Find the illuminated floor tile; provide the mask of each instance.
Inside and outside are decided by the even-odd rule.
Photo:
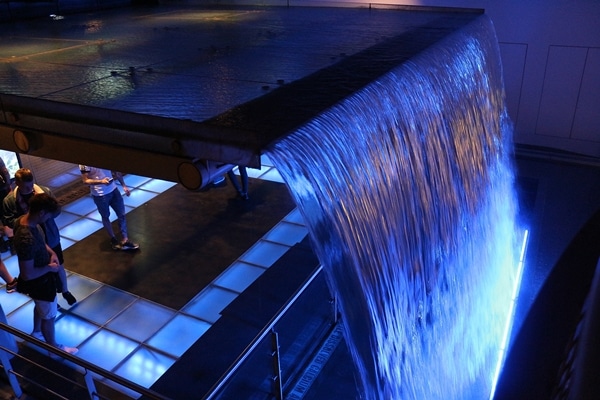
[[[144,347],[135,350],[126,361],[120,366],[114,372],[120,376],[135,382],[139,385],[148,388],[154,384],[156,380],[162,376],[167,369],[176,361],[176,357],[170,357],[166,355]]]
[[[100,330],[84,343],[78,347],[79,349],[77,356],[96,365],[109,371],[116,367],[124,358],[135,350],[139,344],[134,341],[107,330]]]
[[[138,188],[159,194],[167,190],[176,185],[175,182],[166,181],[157,179],[153,179],[150,181],[145,183]]]
[[[72,347],[78,347],[96,333],[100,328],[98,325],[91,323],[71,314],[64,314],[59,318],[58,318],[55,324],[56,338],[57,343]]]
[[[130,196],[123,196],[124,201],[125,205],[133,208],[138,207],[146,203],[156,196],[156,193],[143,190],[139,189],[135,189],[130,192]]]
[[[68,290],[73,294],[78,301],[80,303],[86,298],[103,286],[103,284],[75,273],[69,273],[67,277]],[[69,306],[67,302],[63,298],[59,293],[58,298],[58,302],[60,307],[67,309],[71,307],[78,307],[78,302],[73,306]],[[65,265],[68,271],[68,264]]]
[[[138,298],[128,293],[108,286],[103,286],[86,298],[78,303],[71,309],[73,313],[101,325],[108,323],[111,319],[117,316],[124,309],[133,303]]]
[[[260,178],[265,180],[282,183],[284,182],[283,179],[279,173],[276,169],[272,168],[266,173],[260,176]]]
[[[306,227],[295,224],[290,223],[283,221],[278,224],[269,232],[264,236],[264,239],[274,242],[287,245],[291,247],[302,241],[306,236],[308,232]]]
[[[81,240],[102,228],[102,224],[100,222],[83,219],[74,222],[61,229],[60,234],[65,237],[72,240],[77,241]]]
[[[14,311],[7,315],[7,319],[9,324],[15,328],[20,330],[23,332],[28,334],[32,332],[33,328],[33,319],[34,305],[33,301],[26,301],[22,306],[18,308]]]
[[[17,256],[11,256],[8,252],[8,257],[4,259],[3,260],[4,263],[6,267],[9,272],[13,277],[17,277],[19,275],[19,271],[18,262]]]
[[[240,260],[253,264],[265,267],[269,267],[275,263],[283,254],[289,250],[289,246],[286,246],[261,240],[260,240],[240,258]]]
[[[283,220],[284,221],[297,224],[300,225],[305,225],[304,220],[299,210],[296,208],[286,216]]]
[[[241,262],[237,262],[233,264],[216,279],[213,283],[214,285],[240,293],[243,291],[263,273],[265,269]]]
[[[61,246],[63,250],[65,250],[77,242],[64,237],[63,237],[61,237]]]
[[[237,297],[237,293],[229,291],[216,287],[208,287],[185,306],[182,311],[190,315],[192,315],[209,322],[212,323],[216,322],[220,316],[220,312]]]
[[[57,218],[55,218],[55,221],[59,229],[59,230],[81,218],[81,216],[73,213],[69,212],[63,210]]]
[[[140,299],[128,307],[124,312],[120,314],[113,320],[108,323],[106,327],[125,336],[141,342],[145,341],[153,335],[169,321],[174,317],[177,311]]]
[[[83,216],[88,214],[96,209],[96,207],[91,196],[86,196],[70,203],[62,207],[62,210],[74,214]]]
[[[25,304],[31,300],[28,296],[16,292],[12,293],[7,293],[3,285],[0,289],[0,306],[6,316],[11,313]]]
[[[138,187],[147,183],[151,181],[152,179],[147,177],[136,175],[130,174],[126,174],[124,178],[125,183],[130,189]],[[120,189],[121,189],[120,185],[118,185]]]
[[[154,336],[147,342],[149,346],[163,351],[176,357],[179,357],[210,328],[210,324],[191,317],[179,314],[168,323]]]

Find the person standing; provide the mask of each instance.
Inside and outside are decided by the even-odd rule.
[[[30,199],[28,212],[16,219],[14,227],[14,244],[18,259],[19,275],[17,290],[31,297],[34,302],[34,329],[32,335],[39,337],[41,333],[47,343],[64,351],[71,354],[77,353],[78,348],[65,346],[57,343],[55,333],[55,321],[58,311],[56,291],[57,275],[60,265],[57,255],[46,242],[43,230],[40,225],[53,218],[59,208],[56,199],[45,193],[36,194]]]
[[[10,227],[14,226],[15,220],[28,212],[30,199],[36,194],[45,193],[52,197],[54,197],[48,187],[38,185],[34,183],[34,177],[32,171],[26,168],[21,168],[15,172],[15,189],[4,198],[3,205],[3,222],[6,226]],[[71,305],[75,304],[77,300],[68,290],[68,286],[66,272],[64,268],[64,259],[59,230],[54,219],[60,212],[60,207],[56,214],[41,224],[47,242],[50,247],[57,256],[60,264],[58,271],[59,281],[58,292],[62,293],[63,298]],[[12,239],[13,234],[11,231],[9,234]]]
[[[115,182],[115,178],[120,182],[126,196],[130,196],[130,190],[126,185],[121,173],[84,165],[79,165],[83,183],[90,186],[90,190],[95,204],[102,219],[103,225],[110,237],[111,247],[116,250],[135,250],[139,248],[139,245],[130,241],[128,237],[127,221],[125,215],[125,208],[123,198]],[[116,213],[121,236],[121,240],[117,239],[110,220],[110,207]]]

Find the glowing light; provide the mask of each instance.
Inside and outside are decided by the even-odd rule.
[[[522,273],[524,268],[524,259],[528,241],[529,231],[525,230],[523,234],[523,239],[518,264],[514,287],[513,289],[512,300],[510,304],[508,316],[500,350],[497,364],[492,383],[492,388],[489,399],[492,400],[494,397],[500,372],[506,356],[509,342],[509,338],[514,320],[514,314],[522,277]]]

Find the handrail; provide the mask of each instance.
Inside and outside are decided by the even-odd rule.
[[[287,302],[279,309],[275,315],[236,359],[224,374],[219,379],[202,399],[205,400],[209,400],[214,399],[218,392],[228,381],[241,366],[245,360],[249,358],[252,353],[265,338],[265,337],[271,333],[275,325],[285,314],[323,270],[322,265],[319,265],[312,274]]]
[[[121,377],[109,371],[95,365],[94,364],[65,352],[15,328],[0,321],[0,329],[7,332],[48,351],[83,368],[84,370],[93,372],[111,381],[121,385],[126,388],[146,396],[150,399],[161,400],[172,400],[168,397],[166,397],[152,390],[139,385],[127,379]],[[14,354],[14,352],[9,349],[4,348],[4,346],[0,346],[0,349],[9,353]],[[27,360],[32,363],[34,361]]]

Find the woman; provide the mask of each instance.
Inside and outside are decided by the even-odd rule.
[[[17,219],[14,226],[14,235],[13,240],[18,259],[19,275],[17,290],[30,296],[34,301],[34,330],[32,335],[38,338],[43,337],[47,343],[71,354],[75,354],[79,349],[57,344],[55,336],[55,327],[54,323],[58,312],[56,291],[57,287],[57,274],[60,264],[57,255],[46,243],[43,231],[40,225],[52,218],[59,209],[57,200],[45,193],[33,195],[29,203],[29,211]]]

